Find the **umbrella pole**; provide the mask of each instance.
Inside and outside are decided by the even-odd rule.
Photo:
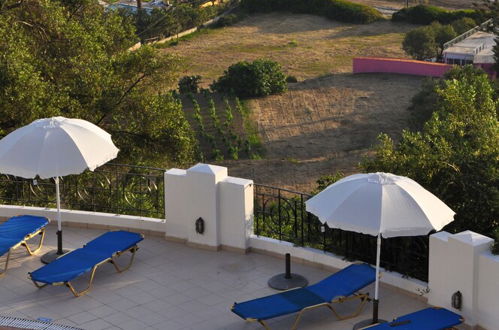
[[[56,186],[56,194],[57,214],[57,221],[58,225],[57,238],[57,255],[61,255],[64,254],[62,247],[62,228],[61,221],[60,200],[60,196],[59,181],[59,177],[55,177],[54,179]]]
[[[378,310],[379,302],[378,298],[379,290],[379,281],[380,265],[381,243],[381,234],[378,234],[377,239],[377,246],[376,263],[375,294],[374,300],[373,303],[373,324],[378,323]]]

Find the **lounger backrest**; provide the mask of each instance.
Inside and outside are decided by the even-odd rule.
[[[48,224],[48,219],[44,217],[28,215],[22,215],[9,218],[6,222],[0,224],[0,238],[15,239],[22,240],[25,236],[35,232],[39,230]]]
[[[343,269],[315,284],[307,287],[308,290],[323,298],[325,301],[330,301],[339,296],[349,296],[375,281],[375,269],[367,264],[353,264]]]
[[[93,250],[98,253],[102,253],[111,256],[117,252],[124,251],[134,246],[138,243],[143,240],[143,236],[137,233],[125,231],[110,231],[112,232],[107,232],[84,245],[84,249],[89,250]]]

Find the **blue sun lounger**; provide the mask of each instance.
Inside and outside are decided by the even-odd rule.
[[[462,323],[464,320],[461,316],[453,312],[443,308],[431,307],[419,311],[396,318],[394,321],[381,324],[373,325],[364,328],[362,329],[377,330],[422,330],[420,329],[429,330],[435,330],[454,329],[453,327]]]
[[[29,277],[38,288],[42,288],[49,284],[54,285],[66,285],[76,297],[83,295],[90,290],[96,270],[99,266],[108,262],[113,264],[117,272],[121,272],[127,270],[132,264],[138,247],[137,244],[144,239],[142,234],[125,231],[111,231],[101,235],[80,248],[63,255],[52,262],[30,273]],[[71,283],[71,281],[88,272],[91,272],[88,287],[78,292]],[[126,267],[120,268],[116,262],[116,258],[128,251],[132,253],[129,263]]]
[[[265,320],[293,313],[299,312],[293,325],[292,330],[296,328],[304,311],[324,306],[329,308],[339,319],[344,319],[357,316],[360,312],[362,308],[368,300],[368,295],[356,293],[361,289],[375,281],[375,269],[367,264],[354,264],[345,268],[317,283],[304,288],[297,288],[256,299],[240,303],[235,303],[232,307],[232,311],[239,316],[247,321],[254,321],[258,322],[267,329],[270,329]],[[351,315],[339,315],[332,306],[332,303],[340,303],[353,299],[360,299],[360,302],[356,310]]]
[[[0,225],[0,257],[7,253],[5,263],[4,270],[0,273],[0,277],[4,275],[7,270],[12,250],[22,245],[25,247],[29,255],[32,255],[40,249],[43,243],[45,231],[45,228],[49,222],[47,218],[38,216],[26,215],[22,215],[9,218],[9,219]],[[39,235],[41,236],[38,246],[32,250],[28,244],[28,240]]]

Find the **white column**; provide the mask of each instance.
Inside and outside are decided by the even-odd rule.
[[[491,238],[470,231],[466,231],[454,235],[444,232],[436,233],[430,237],[429,280],[429,285],[430,291],[428,295],[428,304],[444,307],[454,311],[462,315],[465,319],[467,324],[473,326],[477,325],[478,321],[478,289],[479,267],[479,255],[488,250],[493,241]],[[451,300],[452,294],[460,290],[462,297],[462,310],[456,310],[452,308]]]
[[[249,246],[249,238],[253,232],[253,220],[254,216],[253,201],[253,181],[234,177],[228,177],[219,184],[220,233],[221,245],[234,248],[238,250],[246,251]]]
[[[204,164],[197,164],[187,170],[187,178],[189,191],[188,206],[184,211],[186,215],[188,238],[188,242],[198,245],[216,248],[220,245],[219,224],[219,217],[218,196],[219,194],[218,183],[227,178],[227,168],[219,166]],[[201,217],[204,221],[204,233],[200,234],[195,231],[195,221]]]
[[[189,219],[185,209],[190,207],[189,204],[189,186],[188,186],[186,170],[176,169],[171,169],[165,173],[165,230],[167,239],[186,241],[188,237],[187,228],[186,224]]]

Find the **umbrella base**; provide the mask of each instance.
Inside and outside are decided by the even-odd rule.
[[[363,329],[364,328],[369,326],[373,324],[372,318],[370,319],[366,319],[368,320],[361,321],[357,323],[353,326],[353,330]],[[387,321],[382,319],[378,319],[378,323],[387,323]]]
[[[72,250],[64,249],[62,250],[63,254],[57,254],[57,250],[53,250],[46,253],[41,257],[41,262],[45,264],[49,264],[50,263],[59,257],[71,251]]]
[[[293,288],[300,287],[304,287],[308,285],[308,280],[304,277],[300,275],[293,273],[292,272],[288,278],[286,278],[286,273],[282,273],[274,276],[268,280],[268,285],[272,288],[278,290],[287,290]]]

